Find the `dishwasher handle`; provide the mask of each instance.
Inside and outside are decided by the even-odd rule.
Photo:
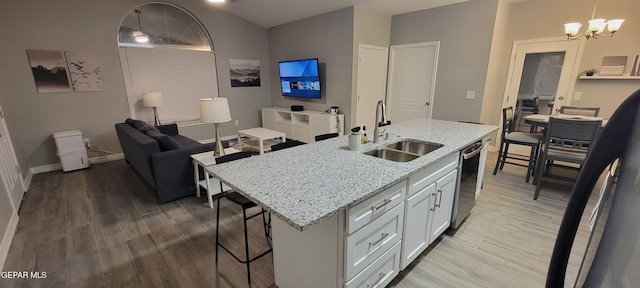
[[[479,143],[477,143],[464,150],[463,151],[462,158],[465,160],[469,159],[475,156],[481,152],[483,145]],[[470,148],[475,148],[472,150],[470,151],[469,152]]]

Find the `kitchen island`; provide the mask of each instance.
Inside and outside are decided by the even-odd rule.
[[[493,126],[435,120],[417,119],[384,127],[388,133],[388,138],[381,137],[379,143],[366,143],[357,151],[348,150],[348,135],[219,165],[207,167],[209,173],[276,216],[273,221],[273,244],[275,280],[278,287],[356,287],[365,282],[374,286],[389,282],[410,259],[415,259],[415,253],[400,260],[403,249],[403,238],[410,242],[405,232],[405,213],[408,220],[416,218],[416,212],[424,212],[424,220],[430,231],[431,223],[427,218],[438,217],[428,213],[454,195],[445,194],[441,188],[436,189],[437,180],[455,178],[460,150],[491,135],[499,127]],[[365,152],[403,139],[442,144],[441,148],[408,162],[396,162],[363,154]],[[422,210],[411,210],[413,196],[423,194],[428,196]],[[445,219],[450,220],[452,203],[444,211]],[[420,252],[426,248],[427,243],[420,246]],[[421,187],[422,182],[433,185]],[[411,181],[419,175],[420,181]],[[451,187],[449,179],[444,185]]]

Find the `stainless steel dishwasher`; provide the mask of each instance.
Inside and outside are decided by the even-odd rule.
[[[483,145],[487,145],[487,142],[476,142],[461,151],[458,174],[458,188],[454,198],[454,206],[452,215],[451,228],[456,229],[460,226],[463,221],[467,218],[475,204],[475,198],[479,172],[480,156],[483,146]]]

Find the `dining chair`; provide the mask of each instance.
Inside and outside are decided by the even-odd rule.
[[[559,167],[576,171],[580,171],[589,151],[599,132],[602,124],[602,120],[588,120],[566,119],[551,117],[548,124],[538,161],[537,160],[536,174],[534,181],[536,185],[534,196],[534,200],[538,199],[542,181],[565,182],[574,183],[575,179],[569,177],[556,174],[551,174],[549,171],[551,167]],[[570,163],[577,164],[578,167],[560,164],[561,163]]]
[[[305,143],[300,141],[294,140],[288,140],[288,141],[272,145],[271,148],[271,152],[280,150],[297,146],[302,145],[306,144]]]
[[[328,133],[326,134],[316,135],[315,137],[315,141],[319,141],[328,139],[337,137],[340,135],[337,133]]]
[[[526,183],[529,183],[530,177],[533,173],[535,167],[540,144],[544,135],[532,133],[515,131],[515,122],[517,118],[514,114],[513,107],[507,107],[502,109],[502,127],[500,148],[496,164],[493,175],[496,175],[498,170],[502,170],[505,164],[510,164],[529,168],[527,169]],[[522,155],[512,154],[507,153],[511,144],[525,146],[529,146],[531,150],[528,158]],[[519,162],[510,162],[508,159],[515,160]],[[519,163],[521,162],[525,162],[527,164]]]
[[[589,116],[594,117],[598,116],[600,109],[599,107],[586,107],[566,106],[561,106],[559,112],[560,114],[573,115]]]
[[[272,251],[270,240],[270,214],[269,216],[269,220],[265,217],[266,211],[262,208],[260,208],[260,212],[247,216],[247,210],[258,205],[235,191],[223,191],[222,181],[220,184],[221,196],[218,200],[217,204],[216,221],[216,248],[215,261],[218,262],[218,250],[219,246],[239,262],[246,265],[247,273],[247,278],[250,288],[251,282],[250,263],[264,256]],[[220,221],[220,203],[222,199],[226,199],[236,205],[241,207],[243,215],[244,243],[245,257],[242,259],[236,255],[226,247],[219,241]],[[261,215],[262,217],[265,237],[269,244],[269,248],[254,257],[250,257],[249,251],[248,232],[247,221]],[[250,157],[252,153],[248,151],[244,151],[222,156],[216,158],[216,164],[219,164],[244,158]]]
[[[516,114],[520,117],[517,117],[517,129],[515,130],[521,131],[521,127],[527,125],[522,125],[523,120],[526,115],[539,114],[539,97],[536,96],[531,99],[524,99],[518,102],[521,104],[517,107],[516,106],[517,110]],[[534,132],[535,127],[532,126],[528,128],[529,132]]]

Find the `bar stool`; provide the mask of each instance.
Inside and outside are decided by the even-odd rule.
[[[526,181],[528,184],[530,179],[536,166],[536,161],[543,136],[542,134],[529,133],[525,132],[519,132],[515,131],[515,122],[517,118],[513,112],[513,107],[507,107],[502,109],[503,119],[503,124],[501,136],[501,144],[496,164],[493,175],[496,175],[498,170],[502,170],[505,163],[519,166],[528,167]],[[514,155],[509,155],[508,150],[510,144],[529,146],[531,150],[529,158],[521,157]],[[523,161],[528,162],[525,164],[514,162],[509,162],[508,159]]]
[[[240,194],[236,192],[224,192],[222,187],[222,183],[220,183],[220,187],[222,195],[218,200],[217,204],[216,221],[216,264],[218,261],[218,247],[220,247],[239,262],[245,264],[246,264],[248,285],[251,286],[251,282],[250,263],[264,256],[272,251],[270,240],[270,215],[268,222],[265,216],[267,212],[263,209],[259,212],[249,216],[247,216],[247,210],[258,205]],[[241,207],[243,213],[244,245],[245,255],[244,260],[240,258],[219,242],[219,235],[220,205],[221,199],[226,199],[240,207]],[[248,232],[247,221],[262,214],[262,217],[265,237],[269,243],[270,248],[251,258],[249,254]],[[244,151],[223,156],[216,158],[216,164],[223,163],[249,157],[251,156],[251,152],[247,151]]]

